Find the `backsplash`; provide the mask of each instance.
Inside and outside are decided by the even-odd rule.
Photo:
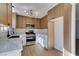
[[[14,30],[16,34],[25,34],[23,33],[30,31],[28,30],[32,30],[36,33],[46,34],[47,36],[47,29],[16,29]]]

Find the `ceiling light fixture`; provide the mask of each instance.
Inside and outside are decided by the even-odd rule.
[[[33,15],[33,10],[27,10],[29,11],[25,10],[23,11],[27,14],[25,15],[30,17],[35,18],[34,13]]]
[[[15,12],[15,8],[16,7],[12,6],[12,12]]]
[[[33,12],[34,11],[30,10],[30,16],[33,16]]]

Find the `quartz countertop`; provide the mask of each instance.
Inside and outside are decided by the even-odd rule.
[[[11,39],[6,38],[4,39],[0,39],[0,53],[2,53],[15,50],[20,49],[22,49],[21,42],[20,40],[16,39],[17,40]]]

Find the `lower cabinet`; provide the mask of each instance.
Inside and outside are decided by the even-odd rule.
[[[26,44],[26,36],[27,35],[23,34],[19,36],[21,36],[22,44],[22,46],[25,46]]]
[[[36,43],[38,43],[43,47],[47,48],[47,35],[45,35],[41,33],[42,34],[36,34]]]
[[[44,47],[47,48],[47,44],[48,40],[47,42],[48,36],[46,34],[44,37],[43,44],[44,42]]]

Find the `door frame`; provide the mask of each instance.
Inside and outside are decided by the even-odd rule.
[[[48,45],[49,47],[47,48],[51,49],[56,47],[54,47],[54,33],[52,35],[53,35],[53,37],[50,36],[50,34],[51,32],[50,32],[51,30],[49,29],[49,23],[52,23],[52,26],[54,28],[54,23],[53,22],[59,21],[60,19],[63,20],[63,25],[64,25],[64,20],[63,20],[63,16],[60,16],[60,17],[55,18],[48,21],[48,40],[51,40],[52,42],[48,41]],[[64,26],[63,26],[63,48],[64,48]],[[54,29],[52,29],[53,32],[54,32]],[[64,49],[62,53],[64,53]],[[52,46],[51,44],[53,44]],[[50,37],[52,37],[50,38]],[[51,43],[49,44],[49,43]],[[58,18],[59,18],[59,19]],[[49,32],[50,32],[50,33]],[[51,45],[51,46],[50,45]]]

